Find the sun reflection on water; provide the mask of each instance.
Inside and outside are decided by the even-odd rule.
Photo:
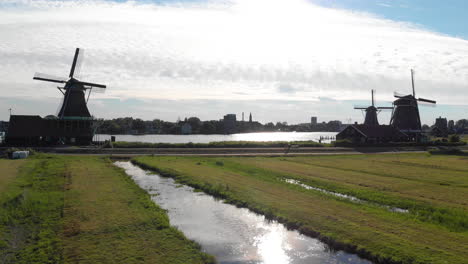
[[[290,259],[285,250],[290,247],[285,239],[284,229],[279,228],[278,225],[272,225],[268,227],[263,224],[265,223],[259,223],[258,228],[265,230],[265,233],[259,235],[254,238],[256,242],[255,246],[258,248],[258,253],[260,254],[264,264],[280,264],[289,263]]]

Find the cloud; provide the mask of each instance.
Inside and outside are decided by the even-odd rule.
[[[378,6],[386,7],[389,8],[393,6],[387,3],[381,2],[377,3]]]
[[[253,101],[258,100],[312,101],[326,96],[337,100],[367,100],[370,89],[377,89],[382,100],[390,101],[394,90],[409,94],[411,87],[409,69],[416,69],[417,94],[444,104],[466,104],[468,97],[465,91],[468,80],[468,41],[435,33],[410,24],[382,19],[368,14],[320,7],[304,0],[238,0],[222,2],[169,3],[157,4],[146,1],[140,2],[33,0],[2,0],[0,7],[0,97],[23,98],[61,97],[53,84],[31,81],[35,71],[61,76],[67,76],[75,47],[85,48],[86,55],[81,71],[83,80],[108,84],[107,94],[96,94],[91,100],[109,99],[188,100],[217,100]]]
[[[288,94],[293,94],[302,90],[301,88],[297,88],[292,86],[293,85],[287,84],[279,84],[278,87],[278,91],[279,93]]]

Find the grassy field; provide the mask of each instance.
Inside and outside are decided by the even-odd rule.
[[[468,256],[468,157],[424,154],[397,154],[395,155],[357,155],[293,157],[138,157],[133,160],[142,166],[156,170],[165,175],[175,177],[180,183],[185,183],[227,200],[231,203],[246,207],[280,221],[307,234],[319,237],[339,248],[345,248],[367,256],[378,262],[391,261],[397,263],[465,263]],[[354,196],[367,202],[359,203],[314,190],[308,190],[300,186],[285,182],[286,179],[294,179],[308,185],[331,191]],[[387,207],[397,207],[409,210],[408,214],[389,211]]]
[[[468,143],[468,135],[463,135],[460,137],[461,141]]]
[[[0,160],[0,224],[0,263],[209,263],[214,262],[213,258],[201,252],[198,245],[184,237],[182,233],[169,225],[169,221],[165,211],[155,205],[147,194],[136,185],[121,169],[117,168],[107,159],[95,157],[77,157],[38,156],[25,160]]]

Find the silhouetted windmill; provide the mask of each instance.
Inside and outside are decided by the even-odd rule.
[[[57,87],[62,93],[64,95],[63,102],[58,113],[58,116],[61,120],[65,117],[92,117],[87,107],[87,102],[92,89],[95,88],[99,88],[103,89],[106,88],[106,85],[80,81],[74,77],[80,55],[80,50],[81,49],[77,48],[75,54],[68,78],[64,78],[54,77],[44,74],[36,73],[33,79],[38,80],[59,83],[65,84],[64,87]],[[88,98],[85,99],[86,90],[89,90]]]
[[[374,90],[371,90],[371,106],[365,107],[361,107],[355,106],[354,109],[363,110],[367,113],[366,114],[364,124],[367,125],[379,125],[377,116],[380,111],[383,110],[389,109],[393,109],[393,107],[375,107],[374,100]]]
[[[401,95],[395,92],[394,97],[399,98],[393,102],[394,108],[391,119],[390,124],[394,126],[404,133],[421,133],[421,123],[418,105],[418,102],[423,102],[432,104],[436,104],[436,101],[431,100],[422,98],[416,98],[415,92],[414,77],[414,72],[415,71],[411,70],[412,86],[412,94],[406,95]]]

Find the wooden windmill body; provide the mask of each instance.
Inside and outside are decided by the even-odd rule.
[[[400,131],[412,136],[412,137],[417,139],[422,132],[421,120],[419,111],[418,102],[422,102],[430,104],[436,104],[436,101],[422,98],[416,98],[414,80],[414,72],[415,71],[411,70],[412,84],[412,94],[406,95],[400,95],[396,93],[394,95],[397,99],[393,102],[394,108],[390,123],[393,126],[399,129]]]

